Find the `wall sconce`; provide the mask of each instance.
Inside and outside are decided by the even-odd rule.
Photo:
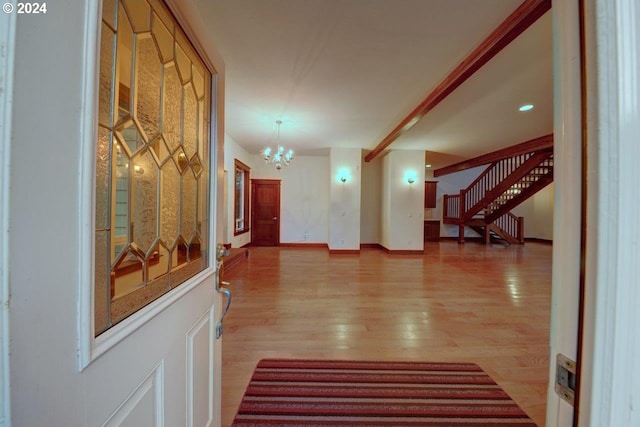
[[[406,170],[404,174],[404,181],[411,185],[417,181],[417,174],[415,170]]]
[[[134,173],[135,171],[136,175],[140,175],[144,174],[144,170],[141,166],[137,165],[134,165]]]
[[[337,177],[338,181],[344,184],[345,183],[351,179],[351,175],[348,169],[346,168],[340,168],[337,173]]]

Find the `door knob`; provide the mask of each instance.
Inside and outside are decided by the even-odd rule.
[[[274,216],[272,219],[273,220],[277,220],[277,217]]]

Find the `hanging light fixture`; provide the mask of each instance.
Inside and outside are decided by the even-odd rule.
[[[282,123],[281,119],[276,121],[277,127],[277,145],[275,151],[270,147],[265,148],[263,152],[263,158],[267,164],[273,164],[277,170],[281,170],[283,166],[289,165],[293,158],[293,150],[289,149],[289,150],[285,152],[285,148],[280,144],[280,127]]]

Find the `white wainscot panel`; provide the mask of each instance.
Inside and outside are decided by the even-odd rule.
[[[213,343],[215,328],[214,308],[204,314],[187,334],[187,355],[186,359],[187,367],[187,427],[202,426],[207,426],[211,423],[213,415],[213,400],[211,395],[213,391]]]
[[[103,427],[164,427],[164,401],[163,397],[164,383],[164,365],[162,361],[155,368],[113,413],[103,425]]]

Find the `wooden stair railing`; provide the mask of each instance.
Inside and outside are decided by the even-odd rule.
[[[492,163],[466,189],[462,189],[459,195],[445,195],[443,206],[443,223],[458,224],[460,228],[459,242],[464,242],[464,225],[473,226],[478,231],[482,227],[485,240],[488,244],[490,239],[489,235],[491,231],[511,243],[523,243],[523,220],[510,213],[512,209],[539,191],[553,181],[553,149],[550,148],[506,158]]]
[[[524,244],[524,218],[515,215],[510,212],[508,212],[494,221],[488,223],[498,228],[497,234],[498,234],[510,243]],[[509,239],[513,237],[513,240]]]
[[[493,164],[482,174],[466,189],[461,191],[461,195],[464,195],[464,201],[463,206],[467,207],[462,213],[461,219],[464,220],[471,218],[491,203],[501,197],[504,197],[509,200],[515,197],[518,193],[512,190],[515,184],[522,182],[523,178],[532,173],[536,167],[554,154],[550,149],[528,155],[523,155],[508,159],[502,160]],[[536,180],[532,179],[530,183]]]
[[[484,218],[477,217],[465,222],[465,226],[469,227],[482,236],[485,243],[488,244],[493,240],[498,239],[508,244],[524,244],[524,219],[509,212],[502,216],[492,223],[486,222]]]

